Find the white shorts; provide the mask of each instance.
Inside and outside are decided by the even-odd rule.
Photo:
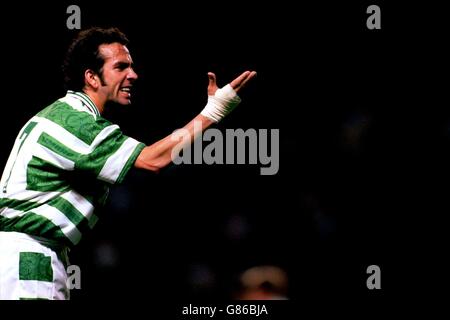
[[[4,232],[0,231],[0,300],[44,299],[53,300],[69,300],[69,291],[67,284],[67,275],[65,265],[68,265],[67,254],[67,247],[57,250],[51,241],[17,232]]]

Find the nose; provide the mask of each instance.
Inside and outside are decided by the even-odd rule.
[[[135,69],[131,68],[130,69],[127,76],[127,80],[131,80],[133,81],[138,79],[138,75],[137,74],[134,70]]]

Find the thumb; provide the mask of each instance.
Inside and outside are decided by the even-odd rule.
[[[214,95],[216,91],[218,88],[216,81],[216,76],[214,73],[210,72],[208,72],[208,76],[209,80],[208,88],[207,89],[208,95]]]

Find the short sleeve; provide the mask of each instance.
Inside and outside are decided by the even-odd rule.
[[[121,183],[128,172],[145,146],[145,144],[123,134],[118,126],[115,125],[105,128],[93,142],[92,151],[87,154],[79,156],[75,164],[75,170],[89,171],[95,174],[99,180],[112,184],[116,184]]]
[[[124,178],[145,146],[145,144],[125,135],[118,126],[101,117],[95,117],[85,112],[80,112],[64,103],[58,103],[40,113],[37,119],[40,127],[38,143],[34,149],[33,155],[55,166],[65,170],[79,172],[111,184],[121,183]]]

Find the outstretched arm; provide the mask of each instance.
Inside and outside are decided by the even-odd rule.
[[[198,135],[214,123],[218,122],[232,110],[240,101],[236,94],[250,80],[257,75],[255,71],[246,71],[236,78],[228,85],[219,89],[216,82],[216,77],[214,73],[208,73],[209,80],[208,91],[208,103],[201,113],[183,127],[184,136],[176,140],[170,135],[143,149],[135,162],[135,167],[153,171],[158,171],[169,164],[172,160],[172,153],[174,148],[185,147],[193,142]]]

